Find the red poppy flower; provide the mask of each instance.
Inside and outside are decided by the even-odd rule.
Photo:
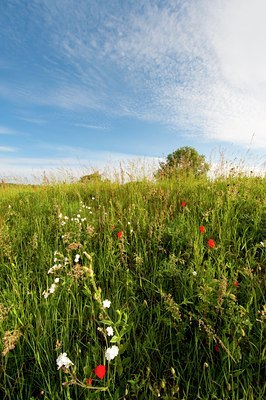
[[[202,224],[199,228],[200,233],[203,233],[201,234],[205,233],[205,228]]]
[[[232,284],[236,287],[239,287],[239,283],[240,282],[236,281]]]
[[[184,201],[181,202],[181,206],[183,209],[186,205],[186,202]]]
[[[218,344],[217,343],[214,347],[214,349],[218,354],[220,350],[220,349]]]
[[[106,366],[104,365],[100,365],[98,366],[94,369],[95,376],[96,375],[99,379],[103,379],[106,373]]]
[[[214,239],[209,239],[208,242],[207,241],[209,247],[211,248],[215,248],[215,243]]]
[[[87,378],[86,381],[86,385],[91,386],[92,386],[92,382],[93,382],[92,378]]]
[[[121,231],[120,230],[117,234],[118,239],[121,239],[123,235],[123,232]]]

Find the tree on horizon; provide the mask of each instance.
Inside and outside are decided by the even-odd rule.
[[[209,164],[206,161],[204,155],[200,155],[193,147],[186,146],[182,147],[171,153],[166,157],[166,161],[159,164],[159,168],[154,175],[156,179],[166,179],[176,177],[186,177],[191,176],[195,177],[206,176],[210,168]]]

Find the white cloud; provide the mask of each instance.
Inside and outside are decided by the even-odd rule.
[[[93,129],[106,130],[107,128],[107,127],[99,125],[88,124],[84,123],[75,123],[74,126],[81,127],[87,129]]]
[[[135,94],[135,102],[129,102],[129,107],[124,107],[124,112],[140,118],[166,123],[177,129],[187,133],[201,134],[203,138],[235,143],[248,147],[252,141],[253,148],[266,148],[266,41],[266,25],[263,20],[266,13],[266,4],[263,0],[249,1],[232,0],[223,2],[204,0],[200,2],[182,2],[184,6],[174,9],[169,1],[163,8],[150,4],[145,7],[143,14],[133,13],[126,24],[121,24],[115,44],[111,35],[107,41],[105,49],[109,57],[121,68],[127,71],[129,81]]]
[[[225,2],[218,12],[216,8],[211,8],[209,16],[211,20],[209,27],[209,38],[216,52],[221,70],[228,82],[235,86],[250,90],[258,90],[264,92],[266,100],[265,88],[266,82],[266,44],[265,40],[266,34],[266,26],[265,22],[266,10],[266,4],[265,0],[232,0]],[[259,85],[264,85],[264,91]]]
[[[12,135],[16,134],[16,131],[8,127],[4,126],[0,126],[0,135]]]
[[[215,67],[216,72],[208,79],[211,83],[210,88],[210,95],[206,100],[206,110],[205,115],[209,125],[208,134],[216,139],[242,143],[246,146],[250,145],[251,140],[253,136],[253,147],[266,148],[266,44],[265,40],[266,34],[266,26],[265,22],[266,4],[264,0],[232,0],[220,3],[221,7],[210,7],[208,17],[207,32],[215,57],[212,63]],[[210,81],[213,76],[213,82]]]
[[[20,120],[34,124],[41,125],[46,123],[48,122],[44,119],[35,118],[29,117],[16,117]]]
[[[15,152],[18,150],[14,147],[8,146],[0,146],[0,153],[3,152]]]

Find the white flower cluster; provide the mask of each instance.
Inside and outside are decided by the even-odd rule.
[[[105,353],[105,358],[106,356],[107,361],[111,361],[113,359],[118,355],[119,351],[118,347],[115,345],[111,346],[113,347],[107,348],[107,349]]]
[[[82,208],[84,208],[90,210],[91,210],[91,207],[90,206],[86,206],[82,201],[80,203]]]
[[[54,261],[55,264],[48,270],[48,274],[52,274],[56,271],[60,270],[62,267],[64,263],[65,267],[69,262],[67,257],[66,257],[62,260],[64,261],[58,262],[58,259],[55,257],[53,261]],[[53,253],[56,255],[57,253],[58,252]]]
[[[90,206],[86,206],[82,201],[80,203],[82,208],[85,209],[89,210],[89,214],[93,214],[92,210],[91,212],[91,207]],[[80,209],[79,211],[81,212],[83,210]],[[85,218],[82,220],[86,220],[86,218]],[[93,201],[95,198],[92,198]]]
[[[63,215],[61,212],[58,216],[59,220],[61,221],[60,224],[62,226],[64,226],[69,219],[69,217],[67,216],[63,216]]]
[[[74,260],[75,263],[79,263],[80,257],[79,253],[78,255],[77,253]]]
[[[80,224],[80,220],[82,222],[86,221],[86,217],[81,218],[81,215],[79,214],[78,213],[76,217],[72,217],[71,219],[72,223],[73,221],[79,224]]]
[[[67,370],[68,369],[75,364],[67,357],[67,353],[61,353],[56,360],[57,365],[59,369],[63,367]],[[119,354],[119,350],[118,346],[114,345],[111,345],[113,346],[107,348],[105,352],[105,357],[108,362],[112,360]],[[107,336],[112,336],[114,335],[114,331],[112,327],[108,326],[106,329]],[[109,308],[111,304],[111,301],[106,299],[102,303],[104,308]],[[52,286],[59,282],[59,278],[56,278],[55,282]],[[103,332],[102,328],[98,328],[99,331]]]
[[[113,328],[110,326],[109,326],[106,328],[107,336],[113,336],[114,334]]]
[[[60,263],[56,264],[55,264],[48,270],[48,274],[52,274],[56,271],[62,268],[62,264]]]
[[[112,301],[105,299],[107,300],[105,300],[102,302],[103,306],[103,308],[110,308],[111,302]]]
[[[50,294],[54,293],[60,280],[59,278],[55,278],[54,283],[53,282],[51,286],[46,292],[45,290],[42,294],[46,300],[48,298]]]
[[[64,366],[67,370],[71,365],[74,365],[72,361],[67,357],[67,353],[61,353],[57,359],[56,360],[57,366],[58,364],[58,369],[59,369]]]
[[[117,356],[118,352],[118,347],[116,346],[112,346],[112,347],[107,349],[105,353],[105,355],[108,361],[109,361]],[[110,337],[114,335],[114,331],[112,327],[110,326],[109,325],[106,329],[107,336],[111,336]],[[111,301],[107,299],[102,302],[103,308],[110,308],[111,302]]]
[[[65,224],[70,220],[72,222],[76,222],[81,228],[81,223],[86,221],[88,219],[85,217],[81,217],[81,214],[79,213],[74,217],[69,218],[68,216],[63,216],[63,215],[61,212],[58,216],[60,223],[61,226],[67,225]],[[85,207],[89,209],[91,208],[89,207],[83,206]],[[82,210],[80,209],[79,211],[81,212]],[[90,213],[91,214],[92,214],[91,210]]]

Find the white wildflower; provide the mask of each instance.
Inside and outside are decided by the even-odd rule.
[[[106,353],[105,351],[105,356],[108,361],[109,361],[115,358],[118,354],[119,350],[117,346],[115,345],[114,344],[111,348],[107,348]]]
[[[58,216],[58,217],[60,220],[63,216],[61,212]]]
[[[58,364],[58,369],[59,369],[64,366],[64,367],[68,369],[71,365],[74,365],[72,361],[67,357],[67,353],[61,353],[57,359],[56,360],[57,366]]]
[[[80,258],[80,255],[78,254],[76,254],[74,261],[76,263],[78,263]]]
[[[48,274],[50,274],[54,273],[54,271],[61,269],[62,265],[59,263],[60,264],[56,264],[51,267],[48,271]]]
[[[50,294],[54,293],[57,287],[57,283],[59,282],[59,278],[55,278],[55,281],[54,282],[48,290],[49,291],[45,291],[41,294],[43,295],[46,300]]]
[[[104,308],[110,308],[111,302],[112,301],[105,299],[107,300],[102,301],[104,302],[102,303]]]
[[[57,284],[53,283],[50,288],[49,291],[50,294],[55,292],[56,286],[56,285]]]
[[[192,274],[193,276],[197,276],[197,272],[195,271],[193,271]]]
[[[109,325],[106,329],[107,335],[109,336],[113,336],[114,334],[113,328],[110,326]]]

